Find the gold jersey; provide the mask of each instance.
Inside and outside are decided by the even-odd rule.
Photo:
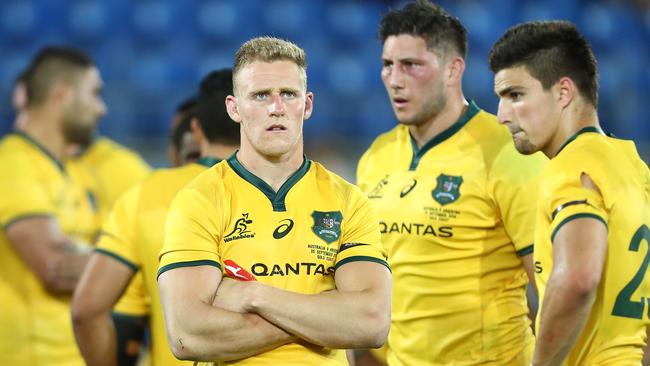
[[[516,151],[507,128],[499,125],[495,117],[470,102],[466,112],[449,128],[418,149],[406,125],[400,125],[378,137],[360,160],[358,168],[358,184],[367,194],[379,217],[382,238],[393,274],[392,324],[388,340],[387,360],[389,365],[525,365],[530,362],[534,340],[527,315],[525,288],[528,281],[520,256],[532,253],[538,179],[546,159],[541,154],[525,158]]]
[[[166,225],[165,243],[160,256],[159,274],[180,267],[202,265],[212,265],[223,270],[230,260],[251,274],[260,282],[282,289],[307,294],[315,294],[335,289],[334,275],[338,267],[353,261],[368,261],[386,264],[376,218],[372,213],[366,198],[360,190],[324,168],[319,164],[305,159],[302,165],[276,192],[262,180],[247,170],[234,155],[200,175],[177,195],[171,208]],[[225,364],[240,365],[347,365],[344,350],[326,349],[317,351],[298,343],[292,343],[246,359]]]
[[[650,322],[650,279],[647,275],[650,253],[650,172],[639,156],[633,142],[608,137],[601,134],[593,127],[587,127],[570,139],[546,167],[542,177],[535,240],[535,253],[536,281],[539,289],[540,309],[542,309],[545,291],[553,266],[553,240],[560,227],[576,218],[588,217],[602,221],[608,228],[607,252],[600,285],[597,291],[596,299],[584,328],[564,364],[597,366],[614,365],[640,365],[646,340],[646,328]],[[588,175],[598,188],[600,193],[582,186],[581,177],[583,173]]]
[[[0,201],[0,222],[3,228],[0,238],[0,257],[2,261],[0,268],[0,300],[2,304],[0,314],[0,365],[84,365],[75,341],[70,315],[71,296],[52,294],[46,289],[14,249],[5,234],[5,230],[15,222],[25,218],[42,216],[54,218],[66,236],[82,245],[90,241],[94,228],[94,215],[84,190],[77,177],[66,169],[63,163],[50,154],[45,148],[26,134],[14,132],[0,141],[0,190],[2,194]]]

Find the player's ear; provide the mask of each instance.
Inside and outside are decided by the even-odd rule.
[[[312,92],[308,92],[306,93],[305,104],[305,108],[303,118],[305,120],[309,119],[312,114],[313,110],[313,104],[314,96]]]
[[[198,119],[199,118],[193,117],[191,120],[190,124],[190,128],[192,135],[192,136],[197,143],[201,146],[207,140],[205,136],[205,134],[201,125]]]
[[[569,105],[576,96],[577,90],[575,85],[572,79],[568,77],[561,77],[555,85],[557,96],[558,101],[561,107],[565,107]]]
[[[459,85],[462,81],[462,76],[464,72],[465,66],[465,61],[460,57],[453,57],[449,63],[448,72],[448,83],[451,85]]]
[[[237,98],[229,94],[226,98],[225,102],[227,111],[229,115],[232,120],[238,123],[242,123],[242,119],[239,113],[237,103]]]

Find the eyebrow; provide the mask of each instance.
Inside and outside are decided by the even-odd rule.
[[[513,91],[522,88],[519,86],[509,86],[497,92],[494,93],[498,95],[498,96],[502,96],[508,94]]]

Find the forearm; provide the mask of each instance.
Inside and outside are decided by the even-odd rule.
[[[78,346],[87,365],[92,366],[117,366],[116,351],[116,338],[114,325],[109,311],[90,318],[81,319],[73,317],[74,330]]]
[[[46,285],[50,290],[59,293],[71,293],[73,292],[90,257],[90,253],[73,251],[75,252],[66,251],[50,261],[47,266]]]
[[[390,321],[390,305],[384,306],[376,291],[368,290],[345,292],[334,291],[313,295],[308,295],[291,292],[263,285],[263,290],[255,298],[252,303],[252,311],[259,314],[272,323],[312,343],[322,346],[334,348],[370,348],[379,347],[384,343]]]
[[[540,322],[533,361],[533,365],[537,366],[548,365],[560,365],[569,353],[582,330],[588,317],[595,300],[596,291],[595,287],[592,291],[580,291],[571,286],[571,280],[551,275],[542,306]]]
[[[183,321],[177,323],[170,333],[170,342],[173,352],[178,358],[199,361],[227,361],[245,358],[271,350],[288,343],[295,341],[295,337],[270,323],[256,314],[246,314],[233,312],[221,309],[205,304],[201,304],[188,313]]]

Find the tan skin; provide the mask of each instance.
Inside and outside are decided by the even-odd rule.
[[[607,228],[601,221],[590,218],[580,218],[563,225],[556,235],[553,244],[553,266],[540,313],[540,322],[532,365],[558,365],[564,361],[582,330],[593,305],[601,278],[607,251]],[[501,70],[495,76],[495,92],[500,97],[498,119],[509,128],[519,151],[526,154],[536,151],[541,151],[550,158],[555,156],[564,142],[581,129],[588,126],[599,127],[595,108],[584,100],[570,78],[563,77],[547,90],[523,67],[514,67]],[[598,188],[587,174],[582,174],[581,180],[584,187],[599,192]]]
[[[172,269],[159,276],[159,285],[172,352],[181,359],[206,360],[225,360],[248,357],[300,339],[318,346],[337,348],[374,347],[384,343],[390,320],[390,273],[383,265],[367,262],[351,262],[340,267],[335,274],[337,290],[315,295],[307,295],[283,290],[256,282],[240,282],[223,278],[220,270],[213,267],[203,266]],[[277,190],[303,162],[302,122],[312,114],[313,95],[306,91],[304,75],[294,62],[281,60],[270,63],[255,61],[243,67],[235,76],[235,95],[227,97],[226,104],[230,118],[241,124],[242,138],[241,148],[237,156],[241,163],[272,187]],[[337,315],[343,308],[348,316],[344,319]],[[197,285],[191,287],[185,286],[188,281]]]
[[[99,253],[92,254],[75,291],[72,303],[72,319],[77,343],[87,365],[92,366],[116,366],[117,343],[114,324],[111,315],[113,309],[136,273],[132,268],[113,258]],[[217,157],[228,156],[236,150],[237,146],[209,143],[198,122],[193,120],[192,127],[193,140],[198,141],[202,156],[212,156]]]
[[[55,217],[28,217],[11,224],[6,230],[7,237],[21,257],[35,274],[45,288],[54,293],[71,293],[75,286],[88,259],[87,251],[65,236]],[[102,85],[98,70],[93,67],[81,72],[76,80],[71,82],[58,81],[51,89],[43,103],[29,108],[27,116],[22,126],[22,131],[38,142],[57,158],[61,159],[65,156],[67,144],[63,131],[63,127],[65,116],[77,112],[84,117],[83,121],[77,119],[77,123],[95,122],[105,114],[106,108],[98,92]]]

